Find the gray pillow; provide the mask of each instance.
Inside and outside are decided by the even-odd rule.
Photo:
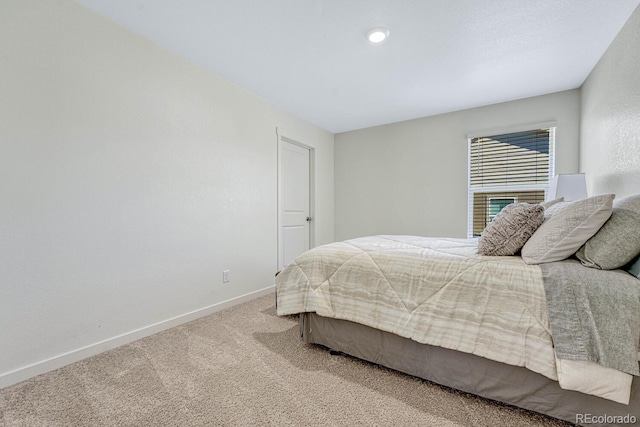
[[[594,235],[611,216],[614,194],[607,194],[588,198],[577,201],[571,202],[544,222],[536,231],[526,243],[522,249],[522,258],[528,264],[537,264],[564,260],[572,255],[590,238]],[[550,210],[564,202],[551,206]]]
[[[499,256],[506,256],[515,255],[523,246],[543,221],[544,207],[539,204],[519,203],[514,203],[504,207],[482,233],[478,242],[478,250],[480,255]]]
[[[640,194],[614,201],[612,214],[610,218],[595,235],[586,242],[576,254],[584,266],[607,270],[623,267],[640,254]]]

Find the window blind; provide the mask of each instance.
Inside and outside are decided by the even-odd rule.
[[[516,202],[538,203],[543,201],[549,180],[553,172],[553,150],[554,128],[549,128],[471,138],[469,142],[469,236],[478,236],[501,209],[508,204]]]

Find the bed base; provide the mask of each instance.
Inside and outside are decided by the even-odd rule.
[[[590,395],[561,389],[557,382],[522,367],[507,365],[474,355],[419,343],[399,336],[345,320],[326,318],[313,313],[301,313],[300,318],[301,339],[307,343],[318,344],[340,352],[452,388],[534,411],[577,424],[581,424],[580,414],[590,414],[594,416],[626,416],[640,424],[640,387],[636,378],[633,382],[630,405],[624,405]],[[617,425],[606,423],[589,425]]]

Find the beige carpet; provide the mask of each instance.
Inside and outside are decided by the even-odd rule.
[[[332,356],[324,347],[304,345],[299,339],[297,317],[276,317],[273,296],[269,295],[166,331],[7,388],[0,390],[0,426],[190,426],[213,425],[236,426],[266,425],[275,426],[517,426],[564,426],[568,424],[553,419],[458,392],[346,356]]]

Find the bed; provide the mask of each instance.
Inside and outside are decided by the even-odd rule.
[[[478,239],[452,239],[411,236],[370,236],[316,247],[300,256],[276,277],[278,315],[300,314],[300,336],[306,343],[313,343],[450,387],[580,424],[613,425],[640,419],[640,388],[638,384],[638,350],[640,338],[640,280],[620,269],[605,270],[586,267],[574,258],[540,264],[526,263],[522,256],[488,256],[478,254]],[[585,342],[574,343],[576,334]]]

